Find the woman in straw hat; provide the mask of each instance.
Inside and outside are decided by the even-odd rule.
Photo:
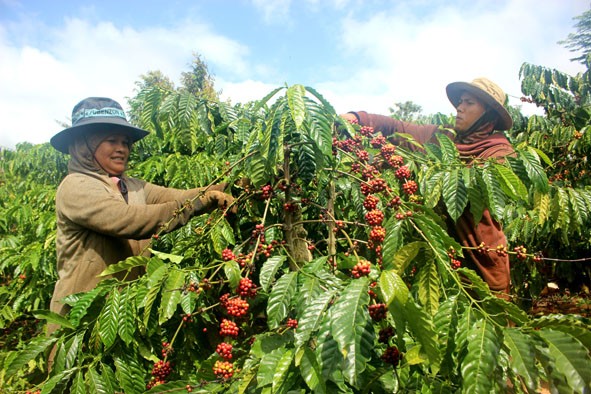
[[[513,147],[501,131],[511,129],[513,122],[504,105],[507,96],[496,84],[485,78],[478,78],[470,82],[451,82],[446,89],[448,98],[457,110],[454,142],[462,158],[469,160],[476,158],[483,159],[493,158],[500,159],[515,153]],[[485,210],[479,223],[475,223],[470,211],[466,210],[452,227],[464,247],[475,248],[482,244],[493,249],[498,246],[506,246],[506,238],[499,223],[491,217],[490,211]],[[357,122],[361,125],[373,127],[377,131],[381,131],[384,136],[390,136],[397,132],[410,134],[418,143],[436,142],[434,135],[439,128],[435,125],[419,125],[400,121],[387,116],[358,111],[340,115],[347,120]],[[501,296],[508,294],[510,287],[510,269],[508,255],[494,251],[486,253],[476,253],[471,249],[467,249],[467,254],[491,289],[500,292]]]
[[[110,265],[144,252],[152,235],[159,232],[162,225],[172,219],[165,231],[171,231],[185,224],[194,215],[218,208],[232,207],[233,197],[223,192],[224,184],[186,190],[167,188],[125,176],[125,172],[132,144],[147,135],[147,131],[135,127],[128,123],[120,105],[110,98],[91,97],[83,100],[74,107],[72,114],[72,126],[51,137],[50,143],[57,150],[69,154],[68,173],[59,186],[56,196],[57,230],[56,242],[58,279],[51,302],[51,310],[62,315],[68,311],[67,305],[61,302],[63,298],[74,293],[89,291],[102,279],[97,276]],[[126,279],[137,278],[140,272],[136,270],[125,274]],[[51,324],[48,328],[49,334],[58,327]]]

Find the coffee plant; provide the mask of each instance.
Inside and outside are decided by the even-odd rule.
[[[535,67],[523,66],[524,94],[547,109],[547,117],[520,118],[510,135],[518,153],[502,162],[484,160],[466,166],[448,135],[439,133],[436,142],[409,150],[416,142],[404,135],[397,136],[406,142],[395,145],[377,130],[345,122],[315,89],[298,85],[278,88],[259,101],[242,105],[208,101],[187,92],[146,85],[131,101],[131,120],[152,133],[134,146],[129,175],[179,189],[228,181],[239,214],[219,210],[193,218],[185,227],[168,234],[165,226],[151,238],[151,257],[132,257],[108,268],[96,289],[66,298],[70,313],[62,317],[45,310],[55,276],[53,191],[65,172],[65,159],[47,146],[19,146],[15,152],[2,151],[1,259],[4,338],[8,338],[0,353],[0,385],[16,392],[67,393],[220,392],[253,393],[511,392],[532,394],[543,384],[560,393],[586,393],[591,387],[591,335],[589,319],[576,315],[530,316],[524,299],[539,291],[543,266],[564,251],[559,242],[575,246],[571,256],[580,258],[589,238],[591,195],[583,178],[556,179],[562,146],[558,139],[570,126],[582,135],[569,153],[581,158],[588,153],[587,109],[586,75],[547,86]],[[464,257],[465,249],[448,233],[447,220],[456,220],[467,208],[478,221],[485,209],[506,226],[510,245],[480,245],[475,252],[509,254],[514,266],[514,291],[508,299],[493,293]],[[558,107],[564,96],[542,94],[543,89],[576,89],[580,98],[570,106]],[[119,282],[110,275],[140,266],[146,274],[134,281]],[[49,337],[40,332],[44,322],[60,324],[61,328]],[[31,322],[33,332],[6,332],[24,321]],[[49,372],[46,359],[53,348],[56,360]],[[573,161],[568,174],[586,169]],[[47,164],[24,169],[26,162]]]

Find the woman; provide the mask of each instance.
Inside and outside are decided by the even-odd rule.
[[[456,133],[454,142],[462,158],[468,162],[476,158],[481,159],[495,158],[500,160],[515,153],[513,147],[504,135],[496,130],[510,130],[513,124],[511,117],[504,106],[506,95],[496,84],[485,78],[477,78],[470,83],[464,82],[455,82],[448,85],[446,89],[448,98],[457,110],[454,129]],[[475,223],[470,211],[466,210],[454,225],[454,229],[463,247],[475,248],[484,243],[491,251],[482,253],[469,249],[465,251],[491,289],[506,294],[510,292],[510,268],[508,256],[504,253],[498,253],[494,250],[497,246],[506,247],[506,238],[499,223],[492,218],[489,211],[485,210],[479,223]],[[355,121],[364,126],[371,126],[377,131],[381,131],[384,136],[392,135],[397,132],[411,134],[419,143],[436,142],[435,133],[439,128],[435,125],[418,125],[397,120],[387,116],[372,114],[362,111],[348,113],[340,116],[350,121]]]
[[[194,215],[217,208],[231,208],[233,197],[223,192],[224,185],[215,185],[206,190],[202,188],[183,190],[162,187],[124,176],[132,144],[147,135],[147,131],[134,127],[127,122],[124,111],[116,101],[108,98],[92,97],[83,100],[74,107],[72,114],[72,126],[51,137],[51,145],[59,151],[71,154],[68,166],[69,173],[62,181],[56,193],[57,235],[56,241],[58,278],[51,302],[51,311],[64,315],[69,308],[60,301],[68,295],[93,289],[101,279],[97,276],[110,265],[144,252],[152,235],[162,231],[169,232],[185,224]],[[133,280],[140,274],[139,270],[117,276]],[[47,329],[50,333],[58,327],[51,324]],[[162,225],[170,221],[169,226],[163,229]]]

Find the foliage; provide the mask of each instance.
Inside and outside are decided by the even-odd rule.
[[[576,57],[569,60],[578,61],[583,64],[587,64],[588,60],[587,61],[591,48],[591,10],[589,10],[574,18],[578,22],[573,26],[577,29],[576,33],[570,33],[566,39],[558,42],[563,45],[572,52],[582,52]]]
[[[15,299],[4,298],[15,315],[28,313],[62,328],[49,337],[40,335],[0,354],[0,385],[25,390],[37,383],[42,392],[105,393],[184,392],[286,393],[291,391],[327,393],[402,392],[506,392],[510,383],[516,392],[535,392],[543,379],[559,392],[585,392],[591,385],[589,320],[575,316],[530,317],[518,305],[495,296],[474,270],[454,264],[463,254],[463,248],[449,235],[442,214],[455,219],[467,208],[478,218],[485,207],[502,220],[523,211],[541,214],[540,198],[552,199],[564,189],[548,180],[549,163],[543,149],[526,142],[518,130],[512,136],[518,144],[517,155],[503,162],[485,161],[467,167],[444,132],[421,151],[389,144],[376,130],[369,132],[342,121],[329,103],[313,88],[296,85],[276,89],[260,101],[236,106],[204,100],[187,92],[149,85],[132,100],[133,120],[153,133],[134,147],[131,174],[156,183],[182,188],[229,180],[241,214],[236,218],[218,211],[194,218],[185,228],[152,239],[153,258],[133,257],[109,268],[106,274],[144,265],[147,274],[132,282],[103,281],[92,291],[67,297],[72,310],[65,318],[43,310],[49,293],[33,293],[45,302],[26,301],[27,310],[15,308]],[[20,209],[39,209],[3,226],[3,244],[16,239],[8,256],[23,256],[24,246],[40,242],[52,253],[52,201],[41,197],[40,190],[52,190],[65,169],[60,155],[45,184],[29,181],[13,191],[18,182],[39,169],[19,173],[17,162],[29,160],[34,151],[3,152],[4,193],[21,193]],[[547,237],[561,237],[563,232],[585,234],[589,208],[584,188],[574,188],[561,198],[582,200],[578,218],[572,210],[532,226]],[[505,247],[501,251],[536,266],[539,256]],[[52,257],[34,267],[44,272],[44,280],[54,277]],[[55,365],[44,381],[45,359],[52,347],[56,349]],[[32,239],[33,224],[46,215],[47,227]],[[6,271],[33,267],[9,259],[2,267]],[[512,229],[512,239],[529,240],[525,233]],[[51,155],[43,146],[36,154]]]

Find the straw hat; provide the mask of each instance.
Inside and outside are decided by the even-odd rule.
[[[486,78],[477,78],[470,82],[454,82],[447,85],[446,90],[448,98],[454,107],[457,107],[461,96],[463,92],[468,92],[472,94],[489,106],[499,115],[499,120],[497,123],[496,128],[500,130],[508,130],[512,128],[513,124],[513,120],[504,106],[506,99],[506,95],[498,85]]]

